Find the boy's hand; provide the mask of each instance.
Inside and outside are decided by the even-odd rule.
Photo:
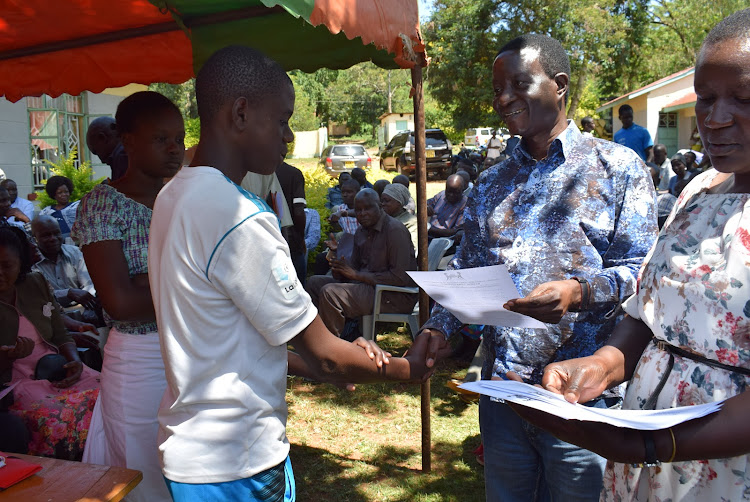
[[[384,364],[389,364],[390,362],[391,353],[385,351],[377,345],[374,341],[368,340],[362,337],[357,337],[352,343],[363,348],[370,359],[375,361],[378,368],[382,368]],[[348,391],[352,391],[356,390],[355,384],[351,383],[336,385]]]
[[[423,382],[429,379],[434,371],[433,365],[427,366],[428,337],[417,337],[412,345],[403,357],[409,362],[410,368],[410,380]]]

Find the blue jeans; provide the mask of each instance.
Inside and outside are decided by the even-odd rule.
[[[491,401],[489,397],[483,395],[480,399],[479,413],[481,434],[484,448],[486,498],[487,502],[527,502],[531,501],[548,502],[599,501],[606,460],[592,452],[564,442],[523,420],[507,404]],[[607,407],[603,398],[590,404],[596,407]]]

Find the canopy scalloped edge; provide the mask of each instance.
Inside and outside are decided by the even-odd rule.
[[[417,53],[425,54],[425,47],[419,26],[417,2],[405,0],[371,0],[367,1],[345,0],[315,0],[315,5],[309,21],[314,26],[325,25],[332,34],[343,32],[350,41],[359,36],[366,45],[372,43],[377,47],[394,55],[395,62],[402,68],[412,68],[416,64],[427,65],[429,60],[426,56],[420,57]],[[399,23],[393,22],[394,18]]]

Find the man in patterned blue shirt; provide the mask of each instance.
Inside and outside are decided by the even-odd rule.
[[[509,378],[540,384],[544,367],[551,362],[590,355],[605,343],[621,315],[620,304],[635,291],[636,273],[658,234],[654,186],[644,162],[630,149],[598,138],[582,136],[574,122],[565,119],[570,68],[567,54],[558,41],[542,35],[525,35],[510,42],[501,49],[493,64],[494,108],[513,134],[522,136],[522,142],[506,160],[481,174],[465,211],[464,238],[450,267],[458,269],[505,264],[524,298],[509,301],[504,307],[548,322],[546,329],[527,329],[487,325],[483,333],[485,358],[482,379]],[[563,442],[523,421],[506,405],[483,396],[480,401],[480,424],[484,448],[486,496],[490,501],[566,500],[597,500],[602,484],[604,459],[588,451]],[[419,336],[429,338],[428,366],[445,343],[444,336],[457,332],[462,323],[438,304]],[[618,399],[600,398],[587,404],[603,407]]]

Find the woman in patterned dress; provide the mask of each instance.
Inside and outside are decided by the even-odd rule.
[[[610,387],[629,380],[623,409],[661,409],[701,404],[729,398],[718,413],[653,432],[618,428],[590,422],[566,421],[519,406],[513,407],[524,417],[569,442],[585,447],[609,459],[601,499],[609,501],[744,500],[750,495],[750,429],[746,426],[750,410],[750,333],[750,8],[723,19],[708,35],[699,54],[695,74],[697,124],[714,168],[697,176],[683,191],[641,270],[638,292],[623,305],[628,315],[616,328],[608,344],[591,356],[552,364],[546,368],[543,385],[572,402],[586,402]]]
[[[48,284],[41,274],[31,272],[30,247],[24,232],[20,228],[7,226],[0,229],[0,334],[0,409],[4,409],[10,400],[9,413],[22,420],[28,432],[25,451],[35,455],[51,456],[68,460],[81,460],[93,409],[99,390],[99,373],[81,363],[75,343],[63,324],[60,307],[55,300]],[[60,354],[67,361],[53,381],[37,377],[37,364],[42,357]],[[0,435],[8,434],[7,430],[0,430]]]
[[[184,155],[184,125],[180,112],[172,102],[157,92],[138,92],[121,101],[116,114],[117,128],[129,160],[129,166],[124,176],[108,185],[98,185],[82,200],[72,235],[81,247],[104,311],[105,319],[111,328],[104,350],[101,392],[93,416],[83,461],[138,469],[143,472],[144,480],[129,496],[129,500],[150,501],[171,500],[161,473],[157,447],[157,412],[166,383],[148,278],[147,259],[149,229],[154,201],[166,178],[172,177],[181,167]]]

